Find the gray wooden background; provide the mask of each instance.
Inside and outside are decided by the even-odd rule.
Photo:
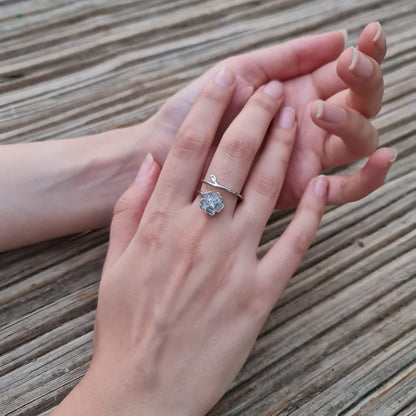
[[[244,0],[138,0],[111,1],[107,0],[0,0],[0,144],[74,137],[140,122],[154,113],[162,101],[223,57],[311,33],[348,28],[352,45],[367,22],[381,20],[390,48],[384,66],[386,88],[384,108],[374,122],[380,132],[382,145],[393,146],[399,154],[384,187],[360,202],[328,209],[314,243],[267,322],[245,367],[210,415],[289,415],[293,416],[366,415],[407,416],[416,414],[416,103],[416,0],[309,0],[282,0],[266,1]],[[0,415],[47,415],[84,374],[91,356],[91,340],[98,283],[107,246],[108,230],[98,230],[0,254]],[[265,251],[289,221],[288,213],[275,213],[265,231],[259,254]],[[357,167],[343,168],[345,173]]]

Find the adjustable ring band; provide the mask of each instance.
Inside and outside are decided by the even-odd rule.
[[[226,187],[222,185],[218,184],[215,175],[211,174],[210,176],[211,182],[204,179],[202,181],[204,184],[209,185],[216,188],[221,189],[235,196],[241,201],[243,200],[243,195]]]
[[[224,207],[221,194],[218,192],[215,193],[210,191],[208,192],[204,192],[199,189],[198,194],[202,196],[200,203],[200,208],[208,215],[212,216],[221,211]],[[215,175],[210,175],[211,182],[204,179],[201,181],[205,184],[225,191],[230,193],[235,196],[240,200],[243,200],[243,196],[239,193],[217,183]]]

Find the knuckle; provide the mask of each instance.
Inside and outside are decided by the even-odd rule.
[[[247,230],[251,230],[255,227],[257,228],[258,226],[264,222],[264,218],[259,214],[258,209],[255,208],[257,207],[251,206],[250,205],[246,207],[244,217],[243,216],[244,225]]]
[[[367,154],[371,154],[373,152],[378,148],[379,144],[379,135],[377,130],[371,125],[370,130],[368,144]]]
[[[353,88],[355,93],[354,100],[349,99],[349,101],[352,105],[352,107],[357,109],[361,114],[363,116],[369,119],[374,117],[378,114],[382,107],[384,88],[383,81],[382,77],[376,76],[375,75],[375,79],[369,82],[367,81],[363,81],[358,85]]]
[[[169,216],[167,212],[160,210],[158,210],[153,212],[147,220],[141,226],[141,232],[137,235],[139,235],[139,239],[143,244],[145,246],[151,249],[159,250],[163,244],[164,235],[166,228],[168,222]]]
[[[252,100],[253,104],[261,109],[268,114],[274,115],[276,112],[278,107],[277,105],[278,101],[269,96],[264,93],[259,93],[254,95],[253,94]]]
[[[271,175],[265,174],[260,174],[253,178],[254,186],[255,191],[263,197],[271,198],[270,196],[274,195],[277,189],[278,182],[277,178]]]
[[[200,98],[210,101],[216,104],[222,105],[226,103],[228,94],[227,95],[227,90],[226,90],[213,82],[208,84],[201,90],[200,94]]]
[[[270,285],[262,284],[263,285],[258,284],[257,287],[252,290],[251,294],[252,298],[249,304],[250,305],[249,310],[250,316],[260,323],[262,325],[264,321],[268,315],[270,304],[271,295],[274,291]]]
[[[372,106],[367,111],[367,115],[366,117],[370,119],[371,118],[375,117],[380,111],[382,107],[382,97],[378,97],[380,98],[377,98]]]
[[[286,130],[285,131],[281,131],[278,135],[274,135],[273,139],[278,141],[281,145],[283,149],[282,153],[283,157],[285,160],[290,158],[291,152],[295,142],[295,136],[296,138],[295,132],[294,132]]]
[[[225,155],[231,159],[239,160],[241,159],[245,160],[249,158],[254,154],[256,150],[256,146],[255,142],[246,135],[240,134],[234,134],[227,137],[226,138],[223,143],[223,148]]]
[[[239,297],[236,301],[236,309],[240,316],[249,316],[252,321],[262,325],[268,314],[271,297],[271,293],[272,288],[259,279],[253,279],[251,274],[251,279],[247,279],[244,283],[244,286],[238,288]]]
[[[188,159],[199,153],[204,149],[206,145],[207,139],[202,132],[197,129],[187,127],[179,132],[177,137],[173,148],[175,153],[175,156],[181,159]]]
[[[380,137],[379,139],[379,133],[377,129],[373,127],[372,132],[373,150],[374,152],[379,146]]]
[[[367,103],[364,102],[364,104],[360,112],[364,117],[369,119],[375,116],[376,116],[379,111],[378,104],[376,108],[373,106],[368,106]]]
[[[171,119],[175,117],[177,112],[177,106],[175,102],[175,97],[169,97],[162,106],[156,114],[156,115],[160,116],[160,120],[162,120]]]

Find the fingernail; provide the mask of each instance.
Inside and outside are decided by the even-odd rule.
[[[229,69],[225,67],[224,66],[217,74],[215,78],[215,83],[219,85],[224,87],[228,87],[232,85],[234,81],[235,77],[235,74]]]
[[[390,150],[392,153],[392,159],[391,157],[390,163],[394,163],[397,158],[398,154],[397,150],[390,148]]]
[[[281,110],[278,121],[278,126],[287,129],[291,129],[293,126],[296,118],[294,109],[290,107],[286,107]]]
[[[377,31],[373,39],[373,42],[376,43],[379,38],[383,35],[383,30],[381,25],[379,21],[375,22],[377,25],[378,26]]]
[[[347,29],[343,29],[338,31],[343,35],[344,41],[344,49],[346,45],[348,40],[348,33]]]
[[[314,192],[317,197],[322,198],[326,196],[328,188],[329,183],[327,178],[325,175],[322,175],[318,176],[315,182],[314,188]]]
[[[371,60],[367,56],[360,52],[355,48],[351,48],[353,52],[352,57],[351,63],[349,69],[353,73],[358,76],[367,78],[371,76],[373,72],[373,64]]]
[[[139,181],[146,177],[150,170],[153,163],[153,157],[151,153],[148,153],[145,158],[138,172],[135,180],[138,181]]]
[[[263,91],[268,95],[274,98],[277,98],[281,96],[283,91],[283,86],[280,82],[276,81],[271,81],[265,86]]]
[[[346,120],[347,114],[345,110],[331,103],[322,101],[323,100],[317,100],[317,109],[316,118],[326,122],[337,124],[343,124]]]

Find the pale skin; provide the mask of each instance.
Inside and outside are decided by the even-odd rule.
[[[110,223],[116,201],[132,181],[146,154],[150,152],[159,166],[163,165],[175,136],[207,79],[221,68],[226,67],[234,72],[236,79],[235,92],[223,116],[207,161],[209,161],[222,134],[255,90],[272,79],[282,81],[285,91],[284,106],[291,106],[297,114],[298,126],[294,147],[283,187],[276,205],[279,208],[296,207],[309,181],[323,170],[369,156],[366,166],[352,175],[343,177],[329,176],[328,204],[341,204],[362,198],[381,185],[396,155],[389,149],[377,149],[378,135],[368,118],[376,115],[380,108],[383,91],[383,80],[379,65],[386,52],[386,43],[381,27],[372,22],[363,30],[355,53],[350,49],[344,50],[344,37],[339,31],[300,39],[225,60],[170,98],[157,114],[145,122],[135,126],[84,138],[28,144],[1,146],[0,151],[0,219],[0,251],[68,234],[106,226]],[[336,122],[326,120],[339,109]],[[356,75],[360,68],[367,68],[366,75]]]
[[[330,182],[324,175],[310,180],[300,201],[294,218],[282,236],[260,261],[255,253],[264,227],[278,200],[295,141],[297,125],[293,108],[281,108],[284,98],[283,86],[275,80],[258,89],[225,131],[209,164],[207,172],[215,172],[219,183],[243,189],[244,200],[239,203],[235,195],[222,191],[225,208],[212,218],[200,209],[199,178],[204,175],[207,159],[222,118],[236,88],[236,77],[229,69],[223,69],[214,74],[206,83],[180,128],[161,171],[156,162],[146,159],[136,179],[117,204],[110,234],[110,245],[100,287],[95,330],[93,361],[84,379],[54,412],[55,416],[68,414],[109,415],[204,415],[218,401],[245,361],[266,318],[313,238],[325,208]],[[203,191],[211,190],[203,184]]]
[[[352,60],[361,66],[363,57],[347,49],[336,62],[322,66],[310,74],[279,83],[265,78],[243,99],[246,80],[230,60],[172,98],[149,123],[154,123],[160,117],[159,136],[152,142],[155,159],[146,156],[133,183],[117,202],[111,226],[110,243],[99,292],[92,363],[84,378],[54,412],[54,416],[81,414],[92,415],[204,415],[218,401],[245,361],[265,320],[314,237],[326,204],[357,199],[381,184],[395,156],[389,149],[375,150],[377,143],[376,133],[365,117],[377,112],[381,104],[382,78],[376,60],[370,60],[371,80],[355,75]],[[295,215],[289,226],[262,259],[257,258],[256,251],[267,220],[275,206],[298,206]],[[235,196],[223,191],[224,209],[211,218],[200,209],[200,179],[214,172],[218,182],[243,193],[245,199],[240,203]],[[366,154],[372,154],[366,166],[356,174],[346,178],[318,176],[321,169],[348,162]],[[381,61],[383,55],[376,46],[366,52]],[[340,123],[328,123],[325,119],[334,114]],[[330,77],[332,67],[342,78]],[[356,97],[345,85],[357,92],[368,91]],[[296,85],[303,90],[301,96],[295,95]],[[371,25],[364,30],[363,37],[376,26]],[[334,102],[346,112],[334,111]],[[336,44],[340,34],[330,34]],[[326,103],[316,102],[316,97],[326,99]],[[318,95],[315,81],[322,87]],[[316,127],[325,123],[326,131]],[[203,184],[204,192],[212,189]],[[321,75],[326,83],[319,84]]]

